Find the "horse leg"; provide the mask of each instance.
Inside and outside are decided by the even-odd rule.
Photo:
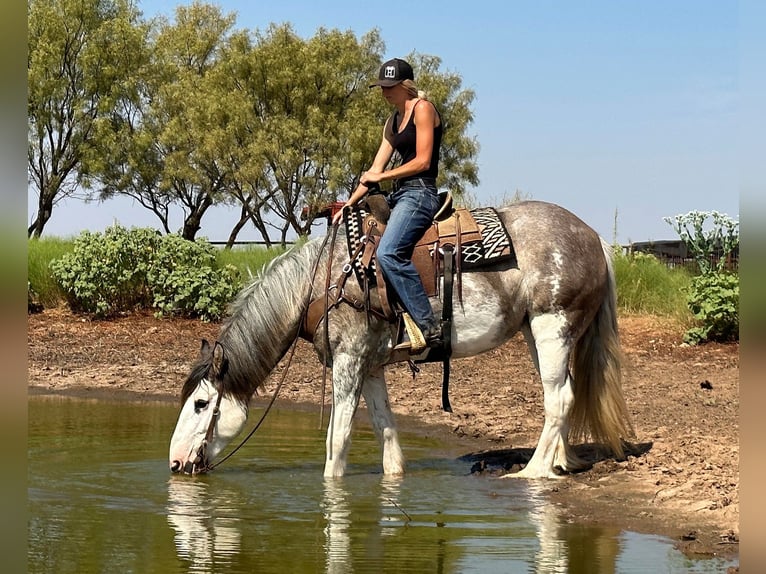
[[[582,469],[586,467],[587,463],[576,454],[569,443],[568,438],[568,415],[561,433],[561,440],[555,452],[553,467],[561,470],[565,472],[570,472]],[[542,376],[540,368],[540,361],[537,346],[529,324],[525,324],[520,329],[524,337],[534,365],[537,372]],[[564,386],[570,390],[570,396],[572,393],[573,383],[570,372],[567,368],[565,379]],[[570,405],[567,409],[567,413],[571,412],[572,398]],[[567,357],[571,351],[567,351]]]
[[[559,478],[556,468],[566,471],[571,471],[582,466],[582,461],[576,456],[567,440],[569,425],[568,419],[574,400],[572,381],[568,368],[571,349],[565,340],[545,333],[561,332],[564,326],[558,318],[549,316],[536,318],[529,329],[523,329],[531,354],[541,378],[544,392],[544,425],[537,445],[529,463],[518,473],[505,475],[505,477],[532,478]]]
[[[404,474],[404,458],[400,445],[392,411],[391,409],[385,381],[384,368],[380,367],[369,375],[364,382],[362,389],[363,396],[366,403],[374,431],[381,445],[383,457],[383,473],[388,475]]]
[[[358,361],[353,357],[345,353],[336,355],[333,364],[333,402],[326,440],[326,461],[324,471],[324,477],[342,477],[345,473],[348,451],[351,440],[351,433],[354,416],[358,407],[362,384],[362,380],[354,366]]]

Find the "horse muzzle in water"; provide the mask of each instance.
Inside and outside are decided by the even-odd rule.
[[[207,443],[205,441],[199,448],[196,456],[193,461],[189,459],[185,464],[178,460],[173,461],[170,467],[171,473],[176,473],[183,472],[184,474],[193,475],[205,473],[212,468],[207,458]]]

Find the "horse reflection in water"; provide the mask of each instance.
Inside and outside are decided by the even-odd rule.
[[[613,574],[616,570],[617,559],[621,549],[619,539],[620,529],[590,525],[587,529],[580,525],[568,523],[561,514],[559,507],[549,501],[545,487],[536,481],[530,481],[527,486],[530,503],[529,519],[535,527],[539,545],[539,549],[534,558],[535,572],[542,574],[567,574],[573,572],[586,572],[594,574]]]
[[[354,572],[354,555],[362,555],[363,560],[371,566],[386,564],[386,555],[382,539],[386,536],[395,534],[391,528],[401,525],[402,514],[398,507],[401,482],[401,477],[383,477],[378,487],[374,488],[372,494],[379,492],[379,503],[371,506],[363,505],[364,511],[357,511],[357,524],[353,524],[351,504],[353,500],[359,501],[360,495],[355,496],[346,489],[342,480],[332,478],[324,480],[324,492],[322,510],[326,523],[324,531],[325,539],[326,573],[330,574]],[[358,552],[359,539],[364,539],[364,554]],[[353,531],[356,536],[357,552],[354,552],[354,543],[351,537]],[[360,516],[364,516],[364,525],[358,523]]]
[[[175,532],[175,543],[178,556],[194,566],[194,571],[203,572],[213,572],[220,568],[231,564],[241,550],[241,526],[236,502],[227,503],[228,492],[219,485],[211,488],[206,482],[187,480],[171,480],[168,484],[168,497],[167,516],[168,522]]]
[[[481,500],[476,507],[459,496],[442,496],[424,504],[420,495],[423,491],[409,486],[409,494],[403,494],[406,479],[402,477],[383,477],[380,482],[362,492],[349,490],[343,479],[325,479],[322,510],[325,521],[325,572],[330,574],[360,571],[379,571],[383,565],[395,564],[400,571],[443,573],[462,571],[467,563],[477,572],[484,568],[491,572],[503,563],[508,571],[538,572],[542,574],[566,574],[571,572],[614,573],[620,551],[619,529],[571,524],[562,516],[560,508],[548,499],[548,489],[538,481],[530,481],[523,490],[495,491],[485,493],[492,501]],[[507,511],[509,520],[499,523],[484,523],[481,512],[493,507]],[[411,542],[407,544],[401,537],[409,529]],[[443,522],[434,522],[435,515]]]
[[[410,525],[413,518],[402,507],[400,500],[404,478],[399,476],[384,476],[379,482],[361,492],[349,490],[343,479],[331,478],[325,479],[322,509],[325,520],[325,571],[330,574],[356,572],[379,572],[384,566],[393,565],[401,571],[412,572],[433,572],[437,574],[453,570],[444,566],[448,561],[449,542],[438,535],[423,534],[424,529],[428,530],[442,526],[429,521],[431,517],[416,516],[418,523],[414,527],[421,531],[408,541],[402,539],[403,534]],[[457,545],[453,547],[453,556],[461,556],[471,545]]]
[[[558,507],[549,501],[546,487],[532,480],[523,491],[492,492],[492,503],[481,502],[475,507],[462,501],[460,496],[442,496],[423,504],[420,487],[403,494],[406,478],[393,476],[381,478],[360,488],[356,481],[352,490],[344,479],[325,479],[322,491],[315,502],[324,520],[323,556],[317,555],[328,574],[380,571],[394,565],[402,571],[432,572],[437,573],[462,571],[465,565],[494,567],[501,563],[512,565],[524,564],[524,571],[554,574],[573,572],[614,573],[620,549],[619,530],[568,524],[563,518]],[[280,522],[269,519],[260,511],[254,511],[250,501],[235,490],[197,480],[171,480],[168,485],[167,519],[173,531],[178,558],[190,564],[189,572],[209,573],[250,568],[263,560],[273,561],[268,545],[248,537],[265,536],[265,540],[279,540]],[[519,517],[502,523],[494,533],[492,525],[481,522],[481,512],[492,505]],[[477,551],[476,538],[486,531],[482,541],[492,543],[491,550]],[[322,525],[310,512],[303,519],[309,524]],[[296,552],[295,543],[288,542],[281,552]],[[283,521],[290,524],[295,517],[286,516]],[[264,524],[254,529],[258,516]],[[435,515],[444,523],[434,522]],[[264,527],[273,531],[266,535]],[[316,539],[309,533],[307,540]]]
[[[498,347],[520,331],[524,336],[544,389],[544,425],[532,458],[514,477],[553,478],[586,466],[570,446],[570,440],[589,437],[607,446],[618,458],[623,456],[622,439],[633,434],[621,387],[621,357],[616,316],[616,291],[610,246],[574,214],[552,203],[522,202],[497,210],[513,243],[516,261],[462,274],[462,303],[453,317],[451,336],[453,358],[469,357]],[[317,239],[274,259],[236,298],[214,346],[206,343],[181,392],[182,408],[170,443],[169,462],[171,471],[195,474],[208,470],[213,460],[244,425],[249,401],[295,340],[308,300],[324,296],[328,256],[331,264],[330,279],[337,279],[350,262],[345,239],[340,238],[331,254]],[[337,478],[345,474],[353,418],[362,396],[381,445],[383,472],[388,475],[403,474],[405,465],[386,388],[384,366],[392,360],[395,330],[387,323],[343,303],[330,310],[327,327],[328,337],[316,336],[313,342],[320,359],[332,367],[333,405],[327,434],[324,476]],[[361,289],[354,280],[345,282],[345,295],[351,300],[364,300]],[[431,298],[436,315],[440,314],[442,305],[438,298]]]

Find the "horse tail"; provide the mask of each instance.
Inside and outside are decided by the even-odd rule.
[[[589,433],[594,441],[609,446],[618,458],[624,458],[624,453],[621,438],[635,435],[622,390],[622,354],[618,331],[616,285],[613,263],[612,247],[601,238],[602,247],[607,265],[607,289],[595,317],[577,343],[573,354],[574,404],[570,419],[570,431],[573,437],[584,439]]]

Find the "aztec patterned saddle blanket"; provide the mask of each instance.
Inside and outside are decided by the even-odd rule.
[[[438,217],[416,245],[412,259],[429,296],[438,295],[439,278],[443,273],[442,251],[449,247],[455,254],[455,271],[459,275],[462,269],[476,269],[484,266],[493,265],[515,258],[512,242],[508,233],[494,208],[487,207],[471,210],[462,208],[452,209],[447,217]],[[357,279],[363,285],[376,285],[378,276],[374,254],[375,238],[381,235],[385,228],[364,205],[347,213],[346,219],[347,241],[349,253]]]

